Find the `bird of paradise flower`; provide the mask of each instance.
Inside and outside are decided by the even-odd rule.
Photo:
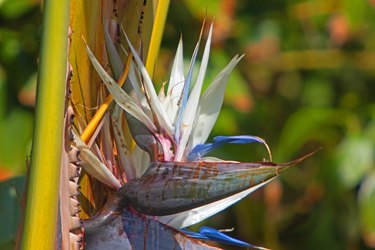
[[[79,163],[93,177],[116,190],[115,194],[102,211],[95,217],[84,222],[87,236],[95,239],[95,234],[99,229],[109,225],[113,227],[114,220],[126,234],[121,246],[137,249],[141,247],[147,249],[155,246],[173,248],[170,242],[152,239],[156,234],[163,238],[182,236],[187,239],[195,238],[206,241],[215,241],[250,248],[264,249],[232,238],[220,231],[203,226],[198,234],[183,229],[197,223],[219,212],[242,199],[255,190],[272,180],[289,167],[302,161],[311,154],[289,163],[279,164],[272,163],[271,153],[265,141],[260,137],[248,135],[226,136],[216,136],[210,144],[206,142],[220,112],[229,75],[244,55],[236,55],[216,77],[205,91],[201,93],[209,58],[213,27],[211,23],[195,85],[191,82],[202,35],[202,30],[193,53],[187,75],[183,72],[183,46],[181,38],[177,49],[167,90],[163,86],[159,93],[155,91],[154,86],[139,55],[123,32],[134,60],[130,65],[124,89],[120,87],[99,63],[87,45],[87,53],[95,69],[115,101],[111,114],[118,159],[125,173],[124,178],[117,178],[80,138],[75,131],[75,143],[80,152]],[[211,151],[225,144],[245,144],[254,142],[264,144],[270,156],[270,161],[247,163],[228,161],[206,156]],[[103,30],[114,77],[118,79],[121,74],[120,69],[124,68],[107,30]],[[123,115],[136,146],[134,150],[130,150],[123,132]],[[200,245],[202,249],[211,248],[207,245]],[[98,249],[99,245],[91,244],[92,248]],[[117,240],[115,244],[120,244],[121,240]],[[163,232],[170,233],[163,236]],[[123,53],[128,54],[124,48]]]

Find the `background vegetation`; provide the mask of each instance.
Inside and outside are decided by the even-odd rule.
[[[235,228],[231,235],[261,246],[278,249],[366,249],[375,248],[375,87],[375,2],[371,0],[364,1],[342,0],[288,0],[246,1],[224,0],[218,1],[178,0],[171,3],[164,36],[163,47],[159,57],[154,80],[158,83],[168,80],[171,61],[181,33],[183,37],[187,63],[199,34],[202,19],[215,20],[215,33],[208,75],[211,80],[236,53],[246,53],[245,57],[230,79],[222,113],[212,135],[253,134],[266,139],[273,151],[274,161],[285,162],[322,146],[318,154],[236,205],[203,223],[216,228]],[[0,139],[0,177],[3,181],[0,185],[0,225],[12,225],[0,228],[0,248],[5,247],[14,236],[18,218],[18,211],[14,209],[20,201],[24,178],[8,179],[17,176],[24,176],[26,171],[25,159],[30,149],[33,118],[35,85],[41,21],[41,9],[37,0],[2,0],[0,4]],[[231,146],[214,152],[222,158],[246,161],[257,161],[267,156],[263,147],[255,145]]]

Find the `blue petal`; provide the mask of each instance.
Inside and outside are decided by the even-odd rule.
[[[201,158],[209,152],[213,150],[215,147],[212,143],[208,143],[206,144],[199,144],[195,146],[189,154],[188,157],[188,161],[193,161],[201,159]]]
[[[233,238],[215,229],[208,227],[203,226],[199,229],[199,233],[193,232],[186,229],[182,229],[181,231],[186,234],[190,237],[202,240],[207,240],[220,243],[232,245],[242,247],[257,249],[263,249],[265,248],[258,247],[242,241]]]
[[[184,229],[180,229],[181,232],[192,238],[198,239],[201,240],[209,240],[209,238],[203,234],[196,232],[191,231],[183,228]]]
[[[214,143],[223,143],[240,144],[245,144],[255,142],[264,143],[264,140],[259,137],[255,136],[245,135],[239,135],[235,136],[220,136],[214,137],[213,142]]]
[[[205,155],[215,149],[226,144],[245,144],[249,143],[258,142],[264,144],[265,144],[265,141],[259,137],[255,136],[245,135],[239,135],[235,136],[218,136],[214,138],[212,143],[203,144],[199,144],[194,147],[191,151],[188,156],[188,160],[191,161],[198,160]]]

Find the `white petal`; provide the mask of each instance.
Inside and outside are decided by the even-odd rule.
[[[76,134],[73,129],[74,136],[74,140],[77,145],[77,148],[81,151],[78,157],[81,161],[80,164],[84,169],[86,171],[92,176],[101,182],[107,185],[116,189],[120,188],[122,186],[119,182],[109,169],[96,157],[81,139],[77,133]]]
[[[120,164],[121,164],[124,169],[126,176],[128,180],[132,179],[136,177],[136,172],[134,164],[132,160],[131,154],[129,150],[129,148],[126,142],[124,134],[122,128],[122,124],[123,112],[120,107],[116,105],[112,114],[112,120],[116,145]]]
[[[133,100],[107,73],[102,67],[86,44],[86,49],[89,57],[94,67],[108,89],[116,103],[129,113],[146,125],[152,132],[156,132],[156,128],[154,124],[150,119],[138,106]]]
[[[192,77],[199,48],[201,39],[202,37],[204,24],[202,27],[197,44],[196,45],[190,62],[189,69],[186,80],[184,82],[183,87],[180,98],[179,99],[177,103],[178,107],[178,110],[175,119],[174,123],[175,125],[175,140],[177,145],[179,145],[181,133],[180,135],[180,130],[182,118],[186,108],[186,106],[188,99],[191,85]]]
[[[142,62],[137,53],[131,44],[128,38],[125,33],[125,37],[132,52],[133,56],[142,75],[144,80],[144,85],[146,93],[149,95],[151,106],[151,110],[156,113],[155,114],[158,121],[162,129],[164,129],[166,133],[167,132],[171,139],[172,137],[173,139],[173,129],[172,124],[161,103],[158,98],[152,82],[149,76],[145,67]]]
[[[152,116],[149,106],[146,99],[144,92],[143,93],[140,77],[139,72],[136,71],[136,67],[132,60],[129,70],[127,80],[129,80],[131,85],[133,88],[134,92],[135,92],[140,105],[145,113],[149,115],[150,119]],[[128,56],[128,54],[124,47],[121,44],[121,47],[125,55]],[[129,89],[131,89],[130,86]]]
[[[241,57],[236,56],[232,59],[230,63],[219,73],[210,85],[202,95],[199,102],[196,121],[191,137],[188,148],[190,149],[194,148],[198,144],[203,144],[207,139],[211,131],[215,124],[220,112],[222,105],[224,97],[225,90],[227,83],[229,75],[233,69],[243,57],[245,55],[239,56]]]
[[[165,103],[166,111],[169,116],[171,121],[173,122],[175,121],[178,109],[178,102],[181,96],[185,80],[183,69],[183,47],[182,40],[181,38],[177,49],[172,68],[170,80],[168,86]]]
[[[186,105],[186,109],[182,117],[180,131],[181,129],[180,135],[181,135],[175,158],[175,161],[181,161],[184,155],[185,150],[194,122],[202,88],[205,75],[208,63],[210,51],[211,41],[212,36],[213,24],[211,24],[209,34],[206,43],[203,55],[202,61],[196,82],[194,88],[193,88]]]
[[[164,105],[165,99],[166,97],[165,92],[165,88],[166,82],[164,82],[163,81],[162,86],[159,91],[158,96],[159,99],[162,104],[163,102],[163,107]]]
[[[217,213],[221,211],[242,199],[257,189],[261,187],[269,182],[275,178],[269,180],[251,188],[221,200],[193,209],[183,212],[175,214],[164,216],[160,216],[156,219],[161,222],[177,229],[184,228],[196,224]]]

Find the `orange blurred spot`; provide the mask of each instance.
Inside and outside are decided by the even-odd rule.
[[[246,113],[250,112],[253,106],[253,103],[249,96],[243,95],[236,95],[236,96],[232,98],[229,100],[228,101],[237,111],[241,112]]]
[[[346,20],[345,16],[338,14],[332,17],[329,23],[329,26],[330,38],[334,45],[340,46],[347,41],[350,35],[350,32],[347,20]]]
[[[230,34],[232,30],[234,21],[233,22],[236,12],[236,5],[237,5],[236,1],[230,0],[221,0],[219,6],[220,6],[220,10],[218,14],[219,18],[215,21],[215,26],[212,43],[215,46],[221,46],[226,39],[227,39]]]
[[[363,235],[364,241],[367,246],[371,248],[375,248],[375,233],[373,232],[364,232]]]
[[[369,0],[370,5],[373,7],[375,7],[375,0]]]
[[[265,202],[268,208],[273,209],[279,207],[283,191],[283,188],[279,180],[276,180],[272,182],[265,186],[264,190],[265,192]]]
[[[11,177],[15,176],[15,173],[7,169],[3,168],[0,167],[0,181],[2,181]]]
[[[270,36],[267,36],[262,38],[258,41],[254,43],[250,43],[247,47],[246,59],[250,61],[251,62],[256,62],[268,60],[274,57],[279,53],[280,49],[280,42],[278,38]]]

